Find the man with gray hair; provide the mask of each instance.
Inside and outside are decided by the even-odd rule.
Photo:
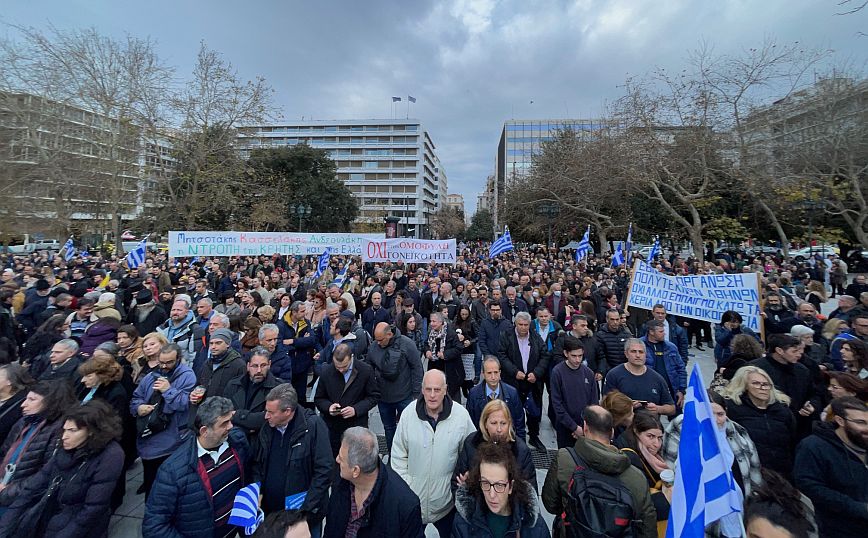
[[[644,408],[659,415],[674,415],[676,407],[667,382],[660,374],[653,369],[646,366],[647,355],[646,346],[642,339],[630,338],[625,342],[624,351],[627,362],[610,369],[606,376],[603,395],[614,390],[618,390],[632,399],[634,408]]]
[[[81,357],[78,355],[79,347],[78,343],[74,340],[70,339],[63,339],[54,344],[49,355],[49,363],[46,369],[38,375],[38,380],[43,381],[50,381],[63,380],[73,384],[74,387],[77,386],[80,379],[78,372],[78,368],[82,361]]]
[[[296,391],[290,383],[284,383],[271,390],[266,397],[264,418],[266,422],[260,430],[256,443],[252,465],[252,482],[261,482],[262,507],[266,514],[291,508],[297,508],[306,513],[311,536],[320,537],[321,524],[328,502],[328,491],[331,484],[332,470],[334,462],[329,441],[328,429],[322,420],[313,410],[300,406]]]
[[[142,528],[143,538],[161,538],[167,536],[212,536],[217,537],[234,536],[238,528],[227,523],[237,493],[245,484],[244,467],[249,451],[248,443],[242,432],[233,428],[232,418],[235,413],[232,402],[222,396],[206,398],[198,408],[194,422],[195,436],[191,436],[176,449],[160,467],[150,495],[148,496]]]
[[[418,538],[424,537],[419,498],[396,472],[382,463],[379,457],[377,438],[369,429],[361,427],[352,427],[344,432],[336,461],[339,465],[340,477],[333,487],[323,536],[327,538],[343,538],[347,536],[365,536],[388,529],[395,536]]]

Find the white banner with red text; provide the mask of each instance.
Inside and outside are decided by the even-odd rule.
[[[452,264],[456,263],[456,239],[429,240],[406,238],[389,239],[367,240],[362,249],[362,257],[364,262],[388,262],[425,263]]]

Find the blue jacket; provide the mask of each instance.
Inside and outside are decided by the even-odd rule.
[[[179,363],[169,376],[170,388],[163,393],[164,406],[163,411],[171,417],[168,427],[164,431],[154,434],[149,437],[137,439],[137,447],[139,455],[144,459],[153,459],[171,454],[182,442],[189,433],[188,425],[189,395],[196,385],[196,377],[192,369],[188,366]],[[143,404],[147,404],[153,394],[153,383],[163,375],[156,369],[145,376],[135,390],[130,403],[130,412],[138,418],[138,407]]]
[[[509,320],[502,318],[499,321],[488,318],[482,321],[479,328],[478,343],[482,356],[489,355],[497,356],[500,349],[501,334],[512,329],[512,324]]]
[[[746,334],[752,336],[760,341],[759,336],[750,328],[742,325],[736,332],[728,330],[722,325],[715,325],[715,341],[714,356],[718,367],[725,367],[729,362],[731,355],[730,345],[735,335],[740,334]]]
[[[525,415],[523,406],[518,393],[517,389],[508,384],[500,382],[500,399],[506,403],[511,415],[515,431],[517,437],[524,439],[526,431],[525,424]],[[486,382],[483,380],[471,389],[467,397],[467,401],[465,406],[475,426],[479,429],[479,422],[483,409],[488,402],[486,395]]]
[[[675,344],[683,362],[686,364],[689,358],[688,354],[689,346],[689,342],[686,330],[675,321],[674,316],[667,316],[666,321],[669,327],[669,341]],[[648,324],[647,322],[641,326],[640,336],[644,337],[647,333]]]
[[[317,347],[316,336],[306,319],[300,322],[298,331],[281,319],[278,323],[278,346],[275,352],[279,358],[273,360],[271,370],[276,377],[286,380],[290,380],[295,375],[307,374],[313,365],[313,356]],[[294,342],[290,345],[282,343],[289,338]]]
[[[195,436],[190,436],[159,468],[151,493],[148,497],[142,527],[143,538],[212,538],[214,534],[214,517],[211,496],[207,493],[197,469],[198,464],[197,441]],[[236,490],[240,490],[248,481],[244,468],[249,455],[249,447],[244,433],[238,429],[232,429],[229,436],[229,446],[239,458],[242,468],[242,476],[240,481],[232,486]]]
[[[382,322],[391,323],[392,319],[390,311],[386,307],[381,307],[375,310],[371,306],[362,313],[361,318],[362,325],[366,332],[372,336],[373,336],[376,325]]]
[[[687,382],[686,369],[676,346],[672,342],[664,340],[665,349],[663,358],[666,368],[667,379],[671,388],[676,392],[686,393]],[[655,364],[656,358],[654,354],[650,343],[646,334],[641,339],[646,345],[646,365],[648,368],[655,369]],[[673,393],[673,400],[675,395]]]

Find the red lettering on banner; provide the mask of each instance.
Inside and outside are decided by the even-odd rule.
[[[377,258],[387,258],[387,250],[385,242],[372,242],[374,241],[368,243],[367,247],[367,251],[368,257],[372,259]]]

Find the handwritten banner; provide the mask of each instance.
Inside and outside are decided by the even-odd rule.
[[[722,274],[683,276],[674,277],[658,272],[643,261],[637,260],[635,265],[628,298],[628,306],[637,307],[650,310],[656,304],[662,304],[672,315],[719,323],[724,312],[730,310],[738,312],[743,318],[745,325],[757,332],[760,332],[760,299],[758,291],[758,275],[754,273]]]
[[[266,232],[207,231],[169,231],[169,257],[219,256],[251,256],[280,254],[294,256],[319,255],[328,247],[332,248],[332,255],[361,255],[364,246],[368,240],[384,240],[384,234],[313,233]]]
[[[427,240],[407,238],[396,238],[394,239],[386,239],[368,240],[362,250],[363,262],[395,262],[402,261],[406,263],[425,263],[434,262],[440,264],[454,264],[456,260],[456,239],[434,240]]]

